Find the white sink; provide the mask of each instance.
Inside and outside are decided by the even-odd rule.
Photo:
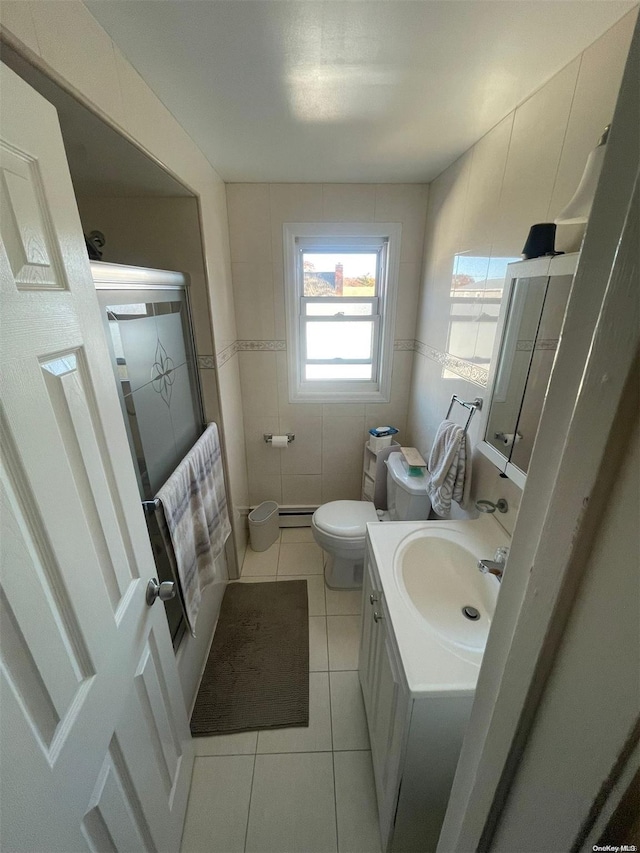
[[[455,654],[471,660],[482,658],[497,598],[499,583],[494,576],[482,574],[477,567],[478,558],[494,556],[478,552],[477,542],[457,531],[436,524],[411,534],[400,543],[395,553],[393,572],[398,589],[413,615],[425,627],[434,632],[438,640]],[[475,620],[464,614],[464,608],[472,608],[479,614]]]

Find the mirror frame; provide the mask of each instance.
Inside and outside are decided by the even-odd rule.
[[[496,380],[498,374],[499,360],[505,337],[508,311],[515,282],[520,278],[541,277],[552,278],[558,276],[575,275],[579,252],[513,262],[508,265],[492,354],[485,396],[485,403],[482,409],[479,430],[481,438],[477,446],[480,452],[496,466],[498,470],[523,490],[528,475],[485,439],[490,417]]]

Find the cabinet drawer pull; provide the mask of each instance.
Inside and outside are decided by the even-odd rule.
[[[372,592],[369,596],[369,600],[371,605],[374,605],[379,600],[377,596],[373,593]]]
[[[376,611],[374,611],[373,616],[374,621],[377,623],[383,619],[384,618],[382,614]]]

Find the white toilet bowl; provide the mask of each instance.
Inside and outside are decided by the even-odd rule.
[[[365,551],[366,523],[381,521],[373,503],[365,501],[340,500],[327,503],[319,507],[313,515],[311,527],[315,541],[325,553],[324,573],[327,586],[334,589],[354,589],[362,586],[363,570]],[[427,519],[431,508],[427,492],[427,474],[411,477],[400,452],[393,452],[387,458],[387,500],[389,509],[385,519],[391,521]]]
[[[363,569],[365,550],[366,526],[367,522],[379,522],[374,503],[362,501],[341,500],[330,502],[319,507],[313,515],[311,527],[315,541],[325,553],[324,575],[327,586],[334,589],[354,589],[362,586]]]

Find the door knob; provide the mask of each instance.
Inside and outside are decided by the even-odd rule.
[[[380,621],[384,618],[382,614],[376,611],[373,614],[373,618],[376,623]]]
[[[155,577],[149,580],[146,590],[146,602],[148,606],[152,606],[158,597],[162,601],[169,600],[176,596],[175,582],[171,581],[165,581],[160,584]]]
[[[369,596],[369,600],[371,605],[373,605],[378,601],[378,597],[373,593],[372,592]]]

